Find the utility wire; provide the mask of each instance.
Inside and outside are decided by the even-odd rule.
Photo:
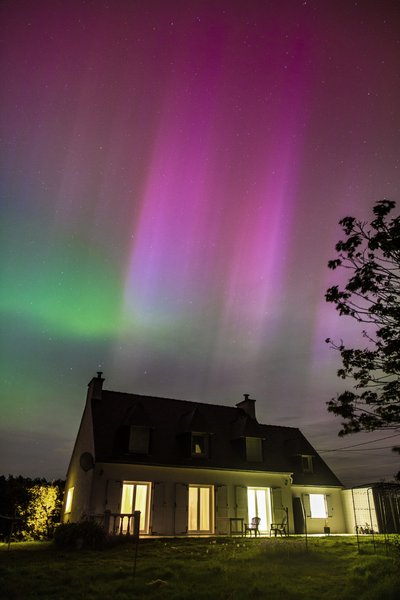
[[[368,452],[372,451],[377,450],[392,448],[394,446],[390,445],[388,446],[373,448],[361,448],[351,449],[347,451],[349,452]],[[346,449],[342,448],[344,449],[338,449],[334,451],[342,451],[346,452]],[[321,451],[322,454],[324,451]],[[329,452],[330,451],[325,451],[325,452]],[[333,451],[332,449],[331,452]]]
[[[388,439],[394,438],[395,437],[399,437],[400,433],[399,433],[392,435],[377,439],[378,440],[369,441],[344,447],[340,448],[325,450],[321,450],[318,452],[323,453],[334,452],[348,449],[369,444],[374,443]]]

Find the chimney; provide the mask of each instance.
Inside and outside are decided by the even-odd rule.
[[[249,394],[244,394],[244,400],[243,400],[237,404],[236,405],[237,408],[241,409],[250,417],[255,420],[256,420],[255,411],[255,404],[256,400],[249,397]]]
[[[102,376],[102,372],[98,371],[97,373],[97,377],[92,378],[92,379],[88,385],[88,395],[95,399],[101,399],[102,395],[102,389],[103,383],[105,379]]]

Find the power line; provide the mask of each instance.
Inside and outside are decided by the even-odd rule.
[[[373,448],[362,448],[351,449],[347,451],[349,452],[368,452],[372,451],[377,450],[392,448],[394,446],[390,445],[388,446]],[[346,451],[346,449],[338,449],[334,451]],[[324,451],[321,451],[322,454]],[[325,452],[329,452],[330,451],[325,451]]]
[[[374,440],[361,443],[348,446],[340,448],[325,450],[321,450],[318,452],[323,453],[334,452],[348,449],[369,444],[374,443],[388,439],[394,438],[395,437],[399,437],[400,433],[399,433],[392,435],[381,438]]]

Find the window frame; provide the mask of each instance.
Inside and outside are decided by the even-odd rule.
[[[311,493],[310,495],[309,493],[310,513],[310,518],[315,519],[327,519],[328,517],[328,511],[326,494],[321,494]],[[321,508],[322,504],[317,508],[316,509],[315,502],[314,500],[314,507],[313,504],[312,497],[317,497],[317,496],[323,499],[324,514],[313,514],[313,511],[316,512]]]
[[[137,510],[135,506],[136,502],[137,486],[147,486],[146,501],[146,511],[145,516],[141,515],[141,521],[144,527],[140,528],[140,533],[145,534],[149,534],[150,515],[151,505],[152,487],[152,483],[148,481],[129,481],[125,480],[122,482],[121,499],[120,510],[121,514],[133,514],[135,510]],[[132,499],[131,512],[126,513],[122,511],[123,506],[124,490],[124,486],[133,486],[132,495]]]
[[[128,450],[129,454],[137,454],[146,455],[150,454],[150,427],[146,426],[135,425],[131,425],[129,431]],[[134,435],[135,431],[147,432],[147,444],[146,449],[138,449],[138,447],[135,448],[134,443]]]
[[[264,460],[263,443],[263,438],[247,436],[245,438],[245,454],[247,462],[261,462]],[[256,447],[254,443],[253,448],[249,448],[247,444],[251,442],[258,442],[257,453],[257,458],[254,458],[255,452]],[[249,450],[254,453],[254,456],[249,456],[250,453]]]
[[[214,532],[214,519],[215,515],[214,498],[214,485],[202,484],[188,484],[187,489],[187,530],[189,534],[206,534]],[[208,511],[209,529],[190,529],[190,490],[194,490],[197,489],[197,514],[196,516],[197,526],[200,527],[201,521],[201,490],[207,489],[208,493],[209,510]]]
[[[191,432],[190,442],[190,446],[191,456],[194,458],[207,458],[209,455],[209,434],[202,432]],[[205,451],[203,452],[195,452],[195,438],[199,438],[203,439]]]
[[[312,473],[314,472],[313,467],[313,455],[309,455],[304,454],[300,455],[300,456],[302,472],[305,473]]]

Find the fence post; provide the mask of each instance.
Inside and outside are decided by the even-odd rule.
[[[141,512],[139,511],[134,511],[133,516],[134,514],[133,525],[133,537],[135,546],[134,557],[134,563],[133,578],[135,582],[138,550],[139,541],[140,521]]]

